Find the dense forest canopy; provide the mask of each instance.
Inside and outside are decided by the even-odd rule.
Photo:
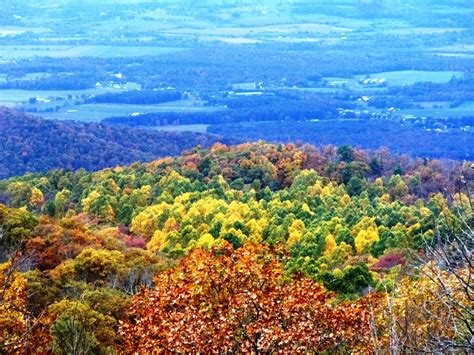
[[[2,328],[2,339],[10,350],[64,351],[71,346],[86,352],[103,352],[114,348],[131,352],[168,351],[308,351],[385,351],[392,345],[406,352],[412,349],[468,348],[472,334],[469,327],[472,281],[468,262],[472,262],[472,196],[474,170],[472,164],[392,156],[385,150],[370,152],[344,146],[336,148],[259,143],[234,146],[216,144],[209,149],[195,148],[181,156],[93,172],[56,170],[43,174],[29,174],[0,182],[0,219],[3,286],[1,315],[17,325]],[[452,243],[449,250],[441,249],[446,242]]]

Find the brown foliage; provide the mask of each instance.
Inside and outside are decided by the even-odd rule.
[[[326,291],[323,287],[309,279],[299,278],[290,282],[285,282],[282,266],[275,255],[265,247],[253,244],[248,244],[235,251],[228,245],[207,252],[203,250],[195,250],[174,269],[158,274],[155,280],[156,290],[144,289],[134,297],[129,318],[122,323],[121,332],[125,340],[126,351],[139,353],[155,351],[188,352],[266,352],[281,351],[296,352],[319,351],[350,348],[365,351],[371,350],[368,303],[373,296],[354,302],[336,303],[333,293]]]

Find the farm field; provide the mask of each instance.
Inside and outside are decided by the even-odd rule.
[[[174,47],[133,46],[115,46],[93,45],[80,45],[76,46],[68,45],[7,45],[0,47],[0,59],[6,60],[27,58],[40,57],[62,58],[79,57],[96,57],[101,58],[124,57],[129,57],[153,55],[176,52],[184,48]]]
[[[463,73],[459,71],[429,71],[405,70],[403,71],[383,72],[379,73],[369,74],[365,76],[363,75],[358,75],[355,77],[359,80],[363,80],[364,78],[379,79],[386,79],[387,84],[391,86],[399,86],[410,85],[419,82],[426,82],[441,83],[448,82],[452,77],[461,78],[463,77]]]
[[[441,28],[433,27],[429,28],[417,27],[408,27],[410,28],[387,29],[383,30],[383,33],[389,35],[400,35],[404,36],[420,34],[440,34],[452,32],[457,32],[466,31],[466,28]]]
[[[49,29],[42,27],[31,27],[9,26],[2,26],[0,29],[0,37],[13,36],[18,35],[29,32],[34,33],[42,33],[47,32],[50,30]]]
[[[81,90],[30,90],[8,89],[4,89],[0,90],[0,106],[4,101],[19,103],[27,101],[31,98],[37,97],[37,98],[60,97],[64,98],[71,94],[73,97],[85,95],[97,95],[112,92],[122,92],[126,89],[119,89],[111,87],[109,88],[97,88]]]
[[[417,117],[441,117],[445,118],[454,117],[468,117],[474,115],[474,101],[469,101],[463,103],[457,107],[451,108],[447,105],[443,105],[443,107],[434,108],[412,109],[402,109],[397,112],[401,115],[411,115]]]
[[[439,47],[432,49],[438,51],[443,52],[452,52],[457,53],[470,52],[474,52],[474,44],[460,43],[461,44],[456,44],[440,47]]]
[[[204,29],[175,29],[171,32],[175,34],[185,34],[208,35],[212,35],[217,33],[221,35],[238,36],[249,36],[256,37],[269,35],[282,34],[294,34],[302,32],[325,34],[336,32],[347,32],[352,30],[350,28],[338,27],[317,23],[304,23],[302,24],[288,24],[248,27],[226,27],[217,29],[202,28]]]
[[[404,70],[402,71],[397,71],[373,73],[344,78],[342,77],[324,77],[323,79],[325,84],[331,87],[341,89],[345,89],[364,92],[366,94],[372,94],[383,93],[387,87],[412,85],[418,82],[447,83],[454,77],[460,79],[465,75],[460,71],[432,71],[410,70]],[[373,84],[365,84],[361,82],[366,79],[375,79],[382,80],[384,81]],[[320,88],[308,88],[308,90],[321,91]]]
[[[161,131],[178,132],[185,131],[190,132],[203,133],[207,133],[207,130],[210,125],[204,124],[195,124],[191,125],[174,125],[158,126],[151,128],[153,129]],[[150,129],[150,127],[146,127],[144,128]]]
[[[445,57],[464,58],[474,58],[474,54],[468,53],[456,53],[438,52],[439,53],[434,52],[429,54]]]
[[[84,104],[63,108],[56,112],[45,112],[40,115],[47,119],[68,120],[87,122],[99,122],[103,119],[109,117],[114,117],[135,115],[148,113],[169,112],[211,112],[219,110],[213,107],[207,107],[181,106],[174,104],[162,105],[164,104],[154,105],[139,105],[117,104]]]

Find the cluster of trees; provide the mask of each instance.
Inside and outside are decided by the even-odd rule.
[[[209,146],[218,140],[218,136],[186,132],[161,132],[152,130],[130,129],[106,126],[98,124],[50,121],[27,115],[5,108],[0,108],[0,179],[29,172],[37,172],[60,168],[74,170],[81,168],[95,170],[111,166],[127,164],[137,161],[149,161],[161,156],[178,155],[185,149],[189,149],[197,145]]]
[[[95,73],[89,73],[85,72],[78,75],[56,73],[50,76],[47,76],[32,80],[33,79],[19,80],[9,80],[4,82],[0,82],[0,89],[9,89],[32,90],[80,90],[94,88],[96,83],[105,79],[106,76]]]
[[[132,104],[157,104],[165,102],[180,100],[182,97],[182,93],[177,91],[169,90],[162,90],[158,91],[150,90],[134,90],[126,92],[118,93],[109,93],[93,96],[86,100],[87,103],[109,103]]]
[[[196,148],[181,156],[95,172],[55,170],[44,174],[29,174],[0,182],[0,196],[6,205],[0,205],[0,291],[0,329],[0,346],[7,351],[36,351],[64,353],[103,353],[115,350],[130,352],[257,352],[354,351],[363,352],[472,350],[471,308],[472,292],[472,185],[474,181],[471,164],[396,157],[386,151],[366,152],[348,146],[319,148],[260,143],[231,146],[216,144],[208,150]]]
[[[2,287],[0,294],[0,351],[24,353],[30,351],[34,353],[97,353],[99,348],[115,347],[118,343],[117,331],[120,319],[124,317],[130,304],[129,299],[142,285],[150,285],[153,275],[161,269],[168,267],[169,262],[165,258],[143,249],[141,240],[123,233],[114,228],[92,231],[90,225],[81,221],[80,216],[55,221],[47,217],[34,215],[23,209],[9,209],[0,204],[0,229],[3,235],[1,245],[2,255],[0,280]]]

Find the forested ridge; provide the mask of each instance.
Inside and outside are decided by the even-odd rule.
[[[472,271],[473,229],[472,196],[474,177],[473,162],[419,159],[391,155],[387,150],[365,151],[348,147],[321,147],[258,143],[229,146],[218,143],[207,149],[194,147],[178,157],[91,172],[59,170],[26,175],[0,181],[0,263],[0,320],[0,351],[26,353],[107,353],[114,350],[125,353],[178,352],[371,352],[472,351]]]
[[[0,179],[29,172],[37,172],[60,168],[72,170],[83,168],[90,170],[96,170],[117,165],[129,164],[138,161],[150,161],[159,157],[180,154],[183,150],[192,148],[197,145],[209,146],[218,140],[218,136],[194,133],[168,132],[162,132],[151,130],[118,128],[99,124],[56,121],[46,120],[9,109],[0,107]]]

